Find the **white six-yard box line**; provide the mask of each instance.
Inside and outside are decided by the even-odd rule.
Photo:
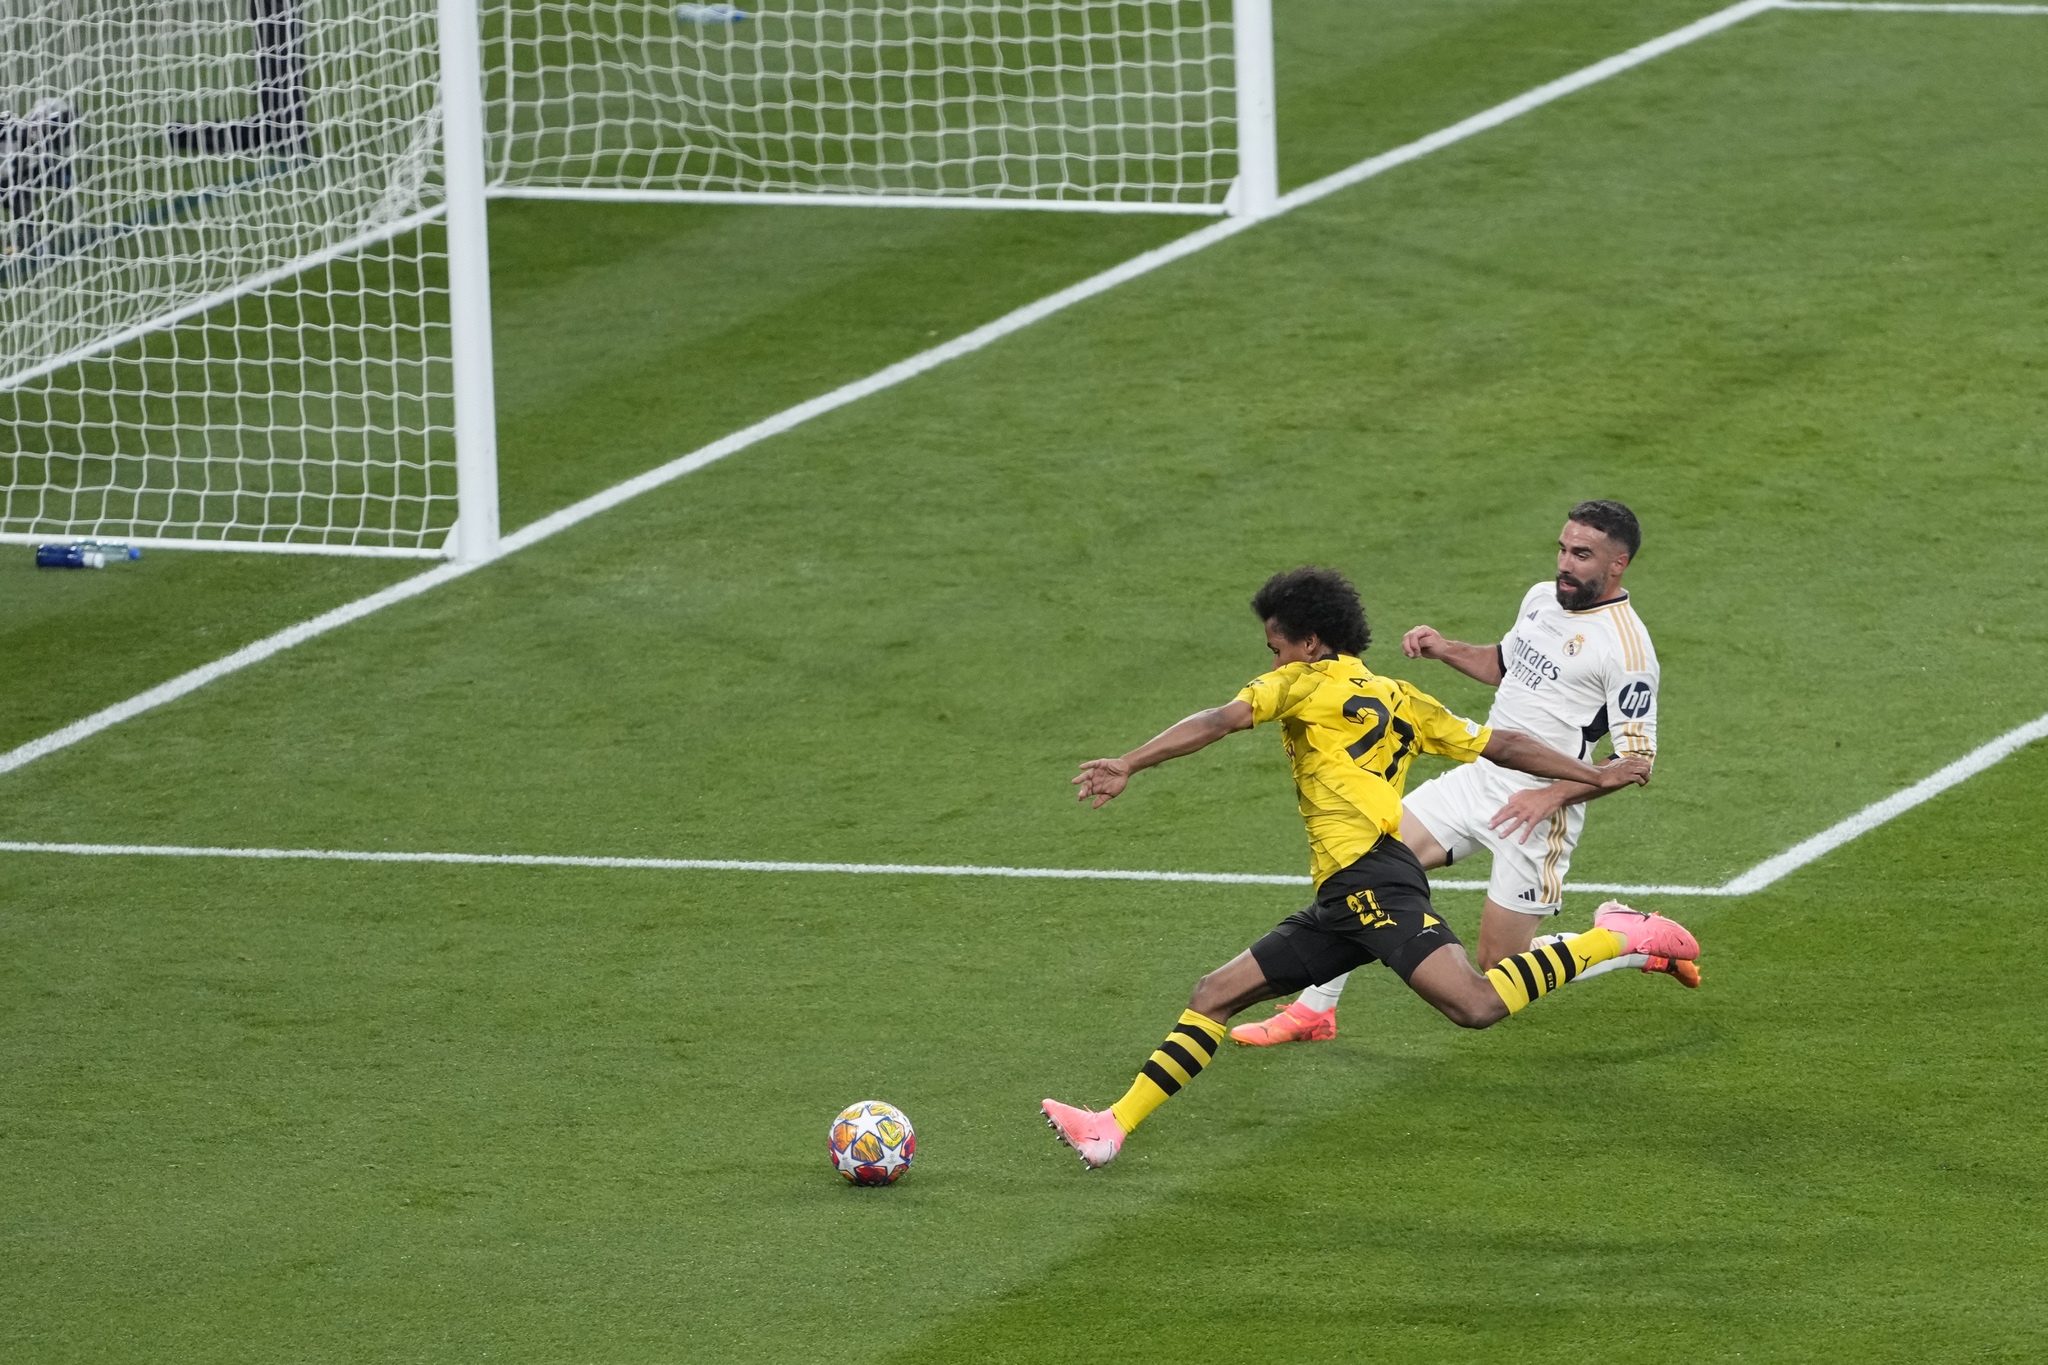
[[[0,852],[35,854],[469,865],[663,871],[721,871],[759,873],[817,873],[1307,886],[1311,879],[1297,875],[1218,872],[662,858],[528,854],[289,849],[0,841]],[[1567,883],[1567,892],[1638,896],[1729,897],[1758,892],[1841,846],[1970,778],[2031,742],[2048,736],[2047,714],[1962,757],[1909,788],[1884,799],[1719,886],[1598,883]],[[1483,890],[1486,882],[1431,879],[1435,889]]]
[[[864,378],[803,403],[540,519],[503,540],[497,559],[517,552],[617,505],[817,417],[907,381],[1083,301],[1247,230],[1264,218],[1231,218],[1183,237]],[[1762,13],[1778,10],[1936,14],[2048,15],[2048,5],[1886,3],[1881,0],[1746,0],[1416,140],[1282,195],[1270,217],[1279,216],[1494,127]],[[879,873],[1279,884],[1306,884],[1307,878],[1254,874],[509,855],[253,849],[0,842],[0,852],[201,857],[793,872]],[[1,755],[0,773],[10,772],[292,647],[473,572],[483,563],[450,563],[295,625]],[[1573,884],[1569,890],[1637,894],[1728,896],[1756,891],[2048,733],[2046,716],[2009,732],[1908,789],[1873,805],[1719,887]],[[1449,889],[1483,889],[1484,883],[1445,880],[1434,884]]]

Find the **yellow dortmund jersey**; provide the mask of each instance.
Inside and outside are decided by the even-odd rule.
[[[1310,845],[1315,884],[1369,852],[1384,832],[1398,833],[1406,774],[1415,752],[1426,752],[1468,763],[1479,757],[1493,731],[1454,714],[1433,698],[1400,680],[1375,676],[1355,657],[1342,655],[1312,663],[1291,663],[1252,680],[1237,696],[1253,707],[1254,725],[1279,718]]]

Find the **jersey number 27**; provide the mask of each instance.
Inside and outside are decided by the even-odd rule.
[[[1392,715],[1388,707],[1375,697],[1353,696],[1344,702],[1343,711],[1348,720],[1360,721],[1360,712],[1371,711],[1375,718],[1371,727],[1361,739],[1347,747],[1346,752],[1356,760],[1361,760],[1384,738],[1391,727],[1399,742],[1397,750],[1381,776],[1391,783],[1413,747],[1415,731],[1409,723]]]

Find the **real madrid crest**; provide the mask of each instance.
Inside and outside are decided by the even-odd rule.
[[[1564,645],[1564,652],[1569,656],[1576,656],[1586,643],[1586,638],[1582,633],[1575,636]]]

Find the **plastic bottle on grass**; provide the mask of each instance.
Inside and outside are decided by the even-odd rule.
[[[674,6],[673,14],[678,22],[700,24],[735,23],[746,21],[750,15],[737,6],[729,3],[684,3]]]
[[[141,548],[117,543],[84,541],[65,544],[44,544],[36,547],[36,563],[38,567],[100,569],[113,563],[140,559]]]
[[[121,541],[101,542],[93,539],[77,543],[86,551],[100,554],[108,566],[118,562],[139,560],[143,553],[141,548]]]

